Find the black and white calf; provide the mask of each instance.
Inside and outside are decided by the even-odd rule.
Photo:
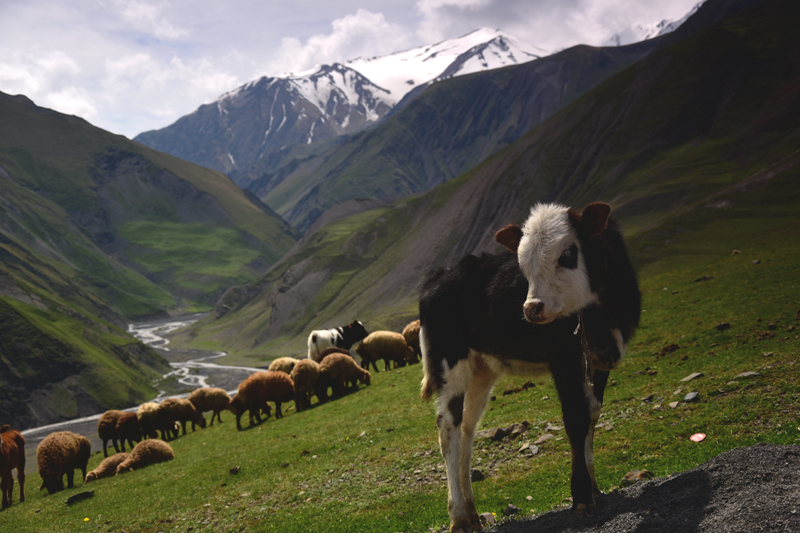
[[[536,375],[551,372],[561,402],[563,419],[572,450],[571,488],[574,512],[591,512],[600,493],[594,474],[593,431],[598,419],[609,372],[621,362],[627,343],[638,323],[641,305],[636,276],[629,259],[621,232],[605,203],[589,204],[582,213],[560,205],[535,205],[523,228],[510,225],[498,232],[495,239],[510,250],[497,255],[465,256],[455,268],[431,272],[423,284],[420,296],[421,343],[424,368],[421,396],[426,400],[437,394],[439,439],[447,470],[451,531],[467,532],[481,528],[470,481],[472,452],[475,430],[497,378],[503,375]]]
[[[332,347],[337,347],[349,350],[353,344],[363,339],[369,334],[361,322],[357,320],[346,326],[323,330],[315,330],[310,333],[308,340],[308,358],[319,362],[319,355],[326,349]]]

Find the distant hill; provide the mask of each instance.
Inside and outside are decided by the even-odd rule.
[[[796,227],[800,156],[800,63],[795,52],[800,45],[796,29],[800,16],[788,0],[765,0],[680,42],[655,52],[597,86],[473,170],[421,195],[334,221],[304,236],[292,252],[258,282],[230,292],[221,300],[216,319],[210,318],[178,337],[180,341],[218,342],[242,354],[301,354],[307,330],[345,323],[358,317],[371,329],[397,328],[416,314],[416,290],[423,275],[431,268],[452,265],[465,254],[499,250],[492,238],[496,230],[511,222],[523,222],[531,205],[544,200],[580,206],[595,200],[609,201],[626,230],[637,266],[642,269],[668,254],[729,253],[733,243],[756,242],[768,234],[780,241],[783,228]]]
[[[245,193],[224,176],[93,127],[84,120],[39,107],[24,96],[0,95],[0,315],[0,418],[10,417],[21,425],[28,421],[49,422],[95,412],[100,408],[126,406],[153,396],[152,380],[169,368],[161,357],[125,333],[126,323],[132,320],[212,306],[229,285],[245,283],[259,277],[295,243],[295,232],[253,195]]]

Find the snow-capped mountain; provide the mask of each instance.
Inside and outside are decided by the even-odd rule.
[[[678,28],[704,4],[706,0],[702,0],[695,5],[688,13],[681,18],[675,21],[663,20],[657,23],[651,24],[637,24],[631,27],[617,32],[607,39],[604,44],[608,46],[619,46],[654,38],[671,32]]]
[[[359,131],[381,120],[411,89],[434,80],[530,61],[545,53],[498,30],[480,29],[459,38],[376,58],[351,60],[342,64],[322,65],[308,71],[258,79],[222,95],[214,102],[204,105],[166,128],[139,134],[136,141],[207,167],[227,173],[242,186],[254,178],[241,172],[254,162],[291,146],[305,144]]]

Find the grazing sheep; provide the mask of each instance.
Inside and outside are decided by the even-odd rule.
[[[311,407],[311,395],[316,394],[320,403],[327,401],[326,387],[319,386],[320,365],[312,359],[302,359],[297,364],[292,371],[291,376],[294,384],[295,400],[296,409],[298,412]]]
[[[369,334],[361,322],[354,321],[346,326],[324,330],[315,330],[310,333],[308,340],[308,358],[321,362],[320,355],[326,348],[333,347],[337,347],[348,349],[356,342],[362,339]]]
[[[227,410],[231,399],[227,392],[223,389],[217,388],[204,387],[194,390],[187,398],[201,414],[206,411],[213,411],[210,423],[213,427],[214,417],[218,418],[219,422],[222,423],[221,414],[221,410]]]
[[[39,474],[43,481],[42,485],[39,490],[46,488],[50,494],[63,490],[63,474],[67,475],[67,487],[73,487],[73,475],[76,468],[80,469],[82,473],[81,480],[85,479],[87,465],[91,451],[90,441],[86,437],[67,431],[62,431],[49,434],[37,447],[37,459]]]
[[[388,331],[376,331],[367,336],[356,348],[356,352],[362,359],[362,367],[368,370],[370,362],[377,373],[376,360],[383,359],[385,363],[385,371],[390,370],[390,362],[394,362],[396,367],[403,366],[414,358],[413,350],[410,348],[402,334]]]
[[[2,508],[8,507],[12,504],[13,498],[13,489],[14,481],[12,473],[13,468],[17,470],[17,476],[20,487],[20,503],[25,501],[24,487],[25,479],[25,453],[24,449],[25,439],[18,430],[10,430],[8,425],[4,425],[0,430],[0,489],[2,493]]]
[[[206,428],[206,423],[204,418],[201,413],[197,411],[193,405],[188,399],[168,398],[159,405],[159,409],[163,412],[170,430],[175,438],[178,436],[178,430],[175,422],[179,423],[184,436],[186,433],[186,423],[191,421],[193,432],[198,424],[201,428]]]
[[[167,440],[169,428],[164,412],[160,411],[159,405],[153,402],[149,402],[139,406],[137,414],[137,419],[140,427],[143,434],[152,439],[158,438],[157,431],[161,431],[161,436],[162,440]]]
[[[116,430],[120,441],[121,451],[125,452],[125,442],[127,441],[131,449],[133,448],[135,444],[142,440],[142,432],[138,422],[137,413],[129,412],[123,412],[117,420]]]
[[[168,443],[158,440],[144,440],[135,446],[127,458],[116,467],[116,474],[119,474],[136,470],[155,464],[168,461],[174,459],[174,453],[171,447]]]
[[[339,353],[347,355],[353,357],[349,350],[342,348],[336,347],[332,347],[324,350],[319,354],[317,361],[320,364],[324,359],[327,356],[334,353]]]
[[[104,457],[108,457],[107,445],[110,440],[116,452],[119,453],[120,451],[118,444],[119,439],[117,429],[117,423],[119,418],[124,412],[117,410],[110,410],[103,413],[98,421],[98,435],[103,444],[103,449]]]
[[[254,418],[261,423],[260,410],[264,411],[269,419],[272,410],[266,401],[272,401],[276,403],[276,418],[282,418],[281,402],[288,402],[294,400],[294,385],[290,376],[283,372],[268,371],[254,373],[244,380],[238,387],[238,392],[231,401],[229,409],[236,415],[237,427],[241,431],[240,417],[247,409],[250,419],[250,424],[252,427]]]
[[[370,385],[370,373],[366,370],[361,368],[350,356],[342,354],[331,354],[324,359],[320,366],[320,379],[326,390],[328,386],[332,387],[334,396],[341,396],[349,385],[356,387],[359,380],[366,385]]]
[[[421,356],[420,342],[419,338],[420,326],[420,320],[415,320],[407,325],[403,330],[402,334],[407,343],[412,349],[414,353],[414,358],[412,364],[418,362]]]
[[[103,478],[111,477],[116,474],[118,465],[127,460],[130,454],[128,453],[117,453],[103,460],[98,467],[91,471],[86,476],[85,483],[97,480]]]
[[[291,374],[292,370],[299,360],[295,358],[287,357],[283,357],[273,360],[268,369],[270,371],[281,371],[287,374]]]

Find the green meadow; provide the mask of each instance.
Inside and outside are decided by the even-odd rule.
[[[448,523],[443,460],[439,454],[433,404],[421,404],[418,394],[421,364],[374,374],[371,386],[298,414],[290,405],[285,416],[237,432],[232,414],[223,413],[224,422],[172,440],[176,460],[50,495],[37,491],[41,481],[34,471],[27,476],[27,501],[3,511],[3,523],[17,531],[305,531],[324,528],[330,532],[425,532]],[[726,450],[759,442],[800,445],[800,307],[798,285],[800,250],[793,243],[791,227],[779,224],[776,218],[761,228],[770,230],[760,239],[742,241],[736,254],[721,235],[711,240],[712,227],[683,243],[706,253],[681,253],[640,267],[643,307],[642,322],[622,365],[612,376],[595,441],[598,482],[604,492],[616,490],[624,474],[633,469],[647,469],[660,476],[690,469]],[[498,442],[477,441],[473,463],[487,478],[474,484],[479,511],[501,514],[509,502],[518,506],[525,517],[569,504],[569,445],[562,429],[540,447],[540,454],[527,458],[516,452],[523,442],[538,439],[547,424],[561,425],[559,404],[550,378],[533,379],[535,386],[515,392],[527,380],[513,377],[499,382],[479,429],[529,421],[529,431],[521,437]],[[65,499],[84,490],[94,490],[94,497],[68,506]],[[103,453],[94,452],[88,468],[99,465]],[[683,398],[690,392],[699,392],[699,401],[688,403]],[[700,444],[688,439],[697,432],[707,436]],[[686,383],[681,380],[695,372],[703,375]],[[749,227],[754,233],[760,224],[751,220]],[[727,330],[716,328],[722,321],[731,325]],[[749,377],[736,377],[745,372],[757,373]]]

